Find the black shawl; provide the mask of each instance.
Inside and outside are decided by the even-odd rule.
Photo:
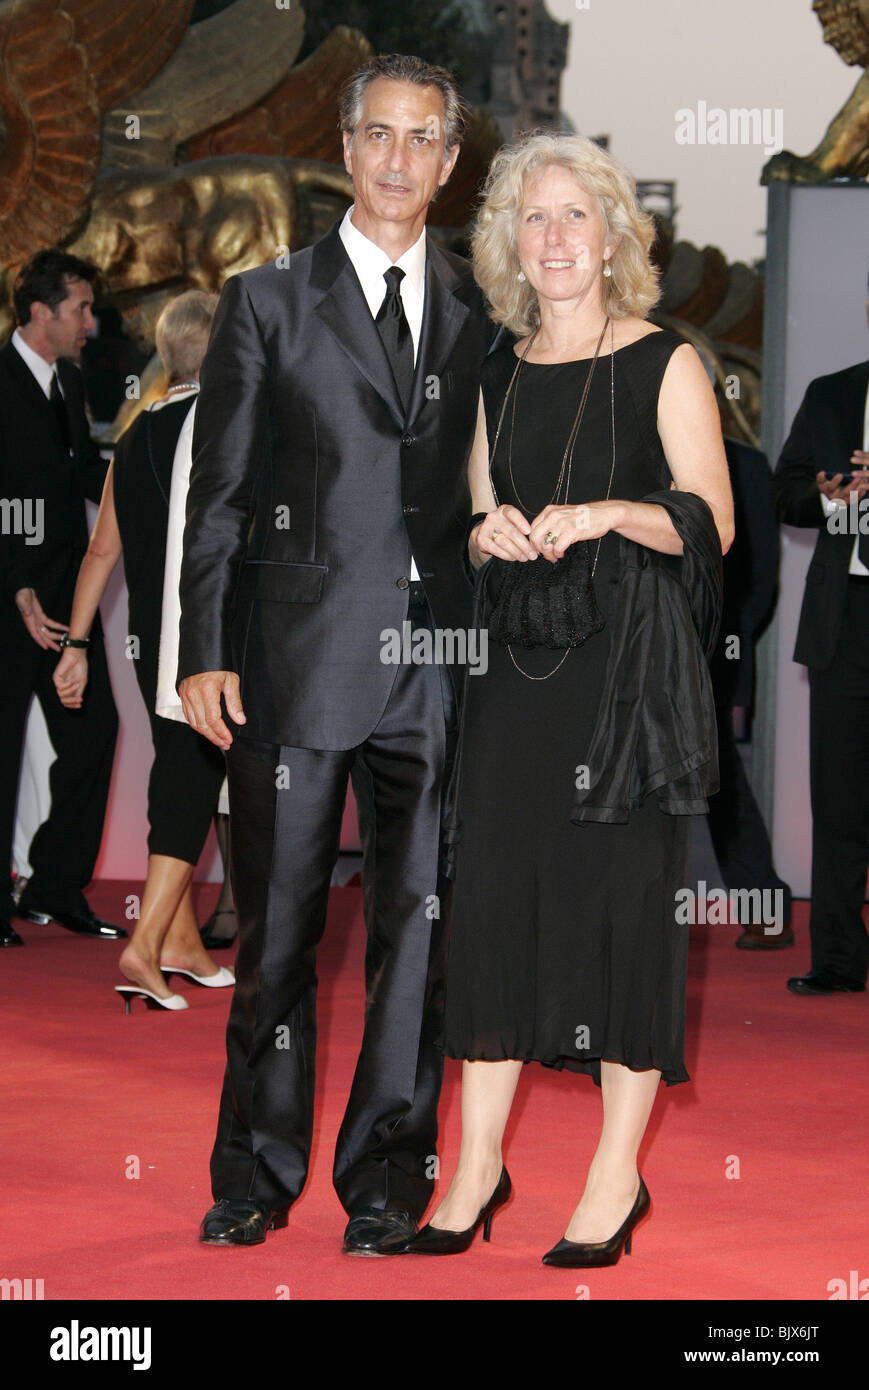
[[[683,543],[683,555],[669,556],[620,537],[620,577],[610,625],[610,651],[598,717],[587,755],[588,785],[577,789],[571,821],[627,822],[630,811],[654,790],[662,810],[672,814],[699,814],[708,811],[707,798],[718,790],[716,718],[707,661],[716,644],[721,614],[722,550],[710,508],[697,494],[670,489],[650,493],[641,500],[666,508]],[[444,805],[444,872],[452,878],[461,829],[460,808],[464,719]],[[475,574],[474,626],[482,630],[487,625],[486,563]]]

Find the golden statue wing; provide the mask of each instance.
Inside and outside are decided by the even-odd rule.
[[[365,61],[372,51],[367,39],[356,30],[339,25],[307,59],[292,69],[272,91],[230,118],[213,124],[187,143],[183,154],[190,160],[225,154],[261,154],[314,159],[343,165],[342,147],[337,117],[337,96],[343,81]]]
[[[305,16],[297,0],[287,9],[262,0],[236,0],[232,5],[187,30],[171,58],[148,85],[131,95],[133,88],[126,89],[123,103],[106,116],[101,169],[139,169],[172,166],[177,145],[256,102],[282,82],[294,62],[303,41]],[[137,137],[130,140],[127,127],[131,116],[138,122]]]
[[[134,25],[123,9],[94,0],[9,0],[0,6],[0,116],[4,138],[0,147],[0,263],[12,270],[37,249],[64,241],[87,212],[99,160],[101,112],[124,91],[148,82],[170,56],[188,22],[194,0],[138,0]]]

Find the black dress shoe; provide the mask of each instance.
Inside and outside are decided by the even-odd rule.
[[[765,927],[752,925],[746,928],[740,937],[736,939],[735,945],[738,949],[757,951],[770,951],[795,946],[795,937],[792,927],[784,927],[776,934],[767,934]]]
[[[22,939],[19,935],[5,918],[0,918],[0,947],[22,946],[24,944]]]
[[[239,1199],[219,1199],[204,1217],[200,1227],[199,1240],[203,1243],[220,1246],[237,1245],[253,1245],[263,1243],[268,1230],[286,1227],[288,1223],[288,1210],[276,1210],[251,1201]]]
[[[26,892],[18,909],[18,915],[31,922],[45,926],[52,921],[77,934],[92,937],[117,940],[129,936],[125,929],[105,922],[96,918],[86,903],[84,908],[77,911],[54,909],[37,901],[27,900]]]
[[[807,975],[800,977],[792,977],[787,980],[787,988],[795,993],[803,995],[827,995],[837,992],[865,992],[866,987],[865,983],[853,978],[824,971],[810,971]]]
[[[352,1255],[379,1256],[403,1253],[406,1245],[417,1229],[417,1222],[410,1214],[402,1210],[361,1207],[351,1215],[344,1234],[343,1252]]]

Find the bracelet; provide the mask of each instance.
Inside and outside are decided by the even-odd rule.
[[[470,537],[473,530],[484,521],[488,513],[486,512],[481,512],[473,515],[470,520],[467,531],[467,536],[466,547],[470,542]]]
[[[68,631],[63,633],[59,641],[60,648],[88,649],[90,642],[90,638],[86,638],[76,639],[70,638]]]
[[[476,571],[471,562],[469,549],[471,532],[484,520],[488,513],[483,512],[474,514],[471,518],[466,531],[466,536],[462,559],[466,575],[472,585],[476,582]]]

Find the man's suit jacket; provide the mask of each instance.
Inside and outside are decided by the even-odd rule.
[[[855,537],[848,534],[830,534],[814,476],[821,470],[847,473],[853,451],[862,447],[869,365],[867,361],[810,382],[775,471],[773,485],[776,510],[781,521],[794,526],[819,528],[818,540],[806,576],[806,585],[793,660],[821,670],[830,664],[838,642],[845,607],[850,559]]]
[[[221,668],[238,672],[247,721],[240,736],[302,747],[337,750],[356,746],[372,733],[387,702],[397,669],[381,660],[384,629],[400,630],[407,615],[411,548],[438,628],[469,628],[473,593],[462,563],[471,505],[465,470],[476,421],[480,367],[496,335],[467,262],[427,242],[424,312],[414,382],[407,412],[400,402],[387,355],[336,226],[317,244],[292,255],[288,268],[271,263],[228,279],[221,295],[203,368],[196,414],[180,590],[182,608],[178,677]]]
[[[0,613],[3,623],[24,630],[21,618],[14,604],[15,593],[23,587],[33,587],[46,614],[57,621],[68,622],[79,566],[89,543],[84,498],[100,502],[107,466],[89,435],[81,373],[71,361],[59,359],[57,369],[69,416],[72,453],[68,452],[52,405],[10,339],[0,350],[0,498],[42,500],[44,535],[40,544],[27,544],[24,534],[4,534],[0,538]]]
[[[733,545],[723,559],[723,608],[719,641],[710,663],[716,702],[722,708],[737,706],[751,708],[754,696],[754,648],[756,636],[772,611],[777,593],[779,558],[778,527],[772,501],[772,476],[766,454],[740,441],[725,436],[724,441],[735,511],[735,536]],[[729,638],[739,637],[738,656],[733,653]]]

